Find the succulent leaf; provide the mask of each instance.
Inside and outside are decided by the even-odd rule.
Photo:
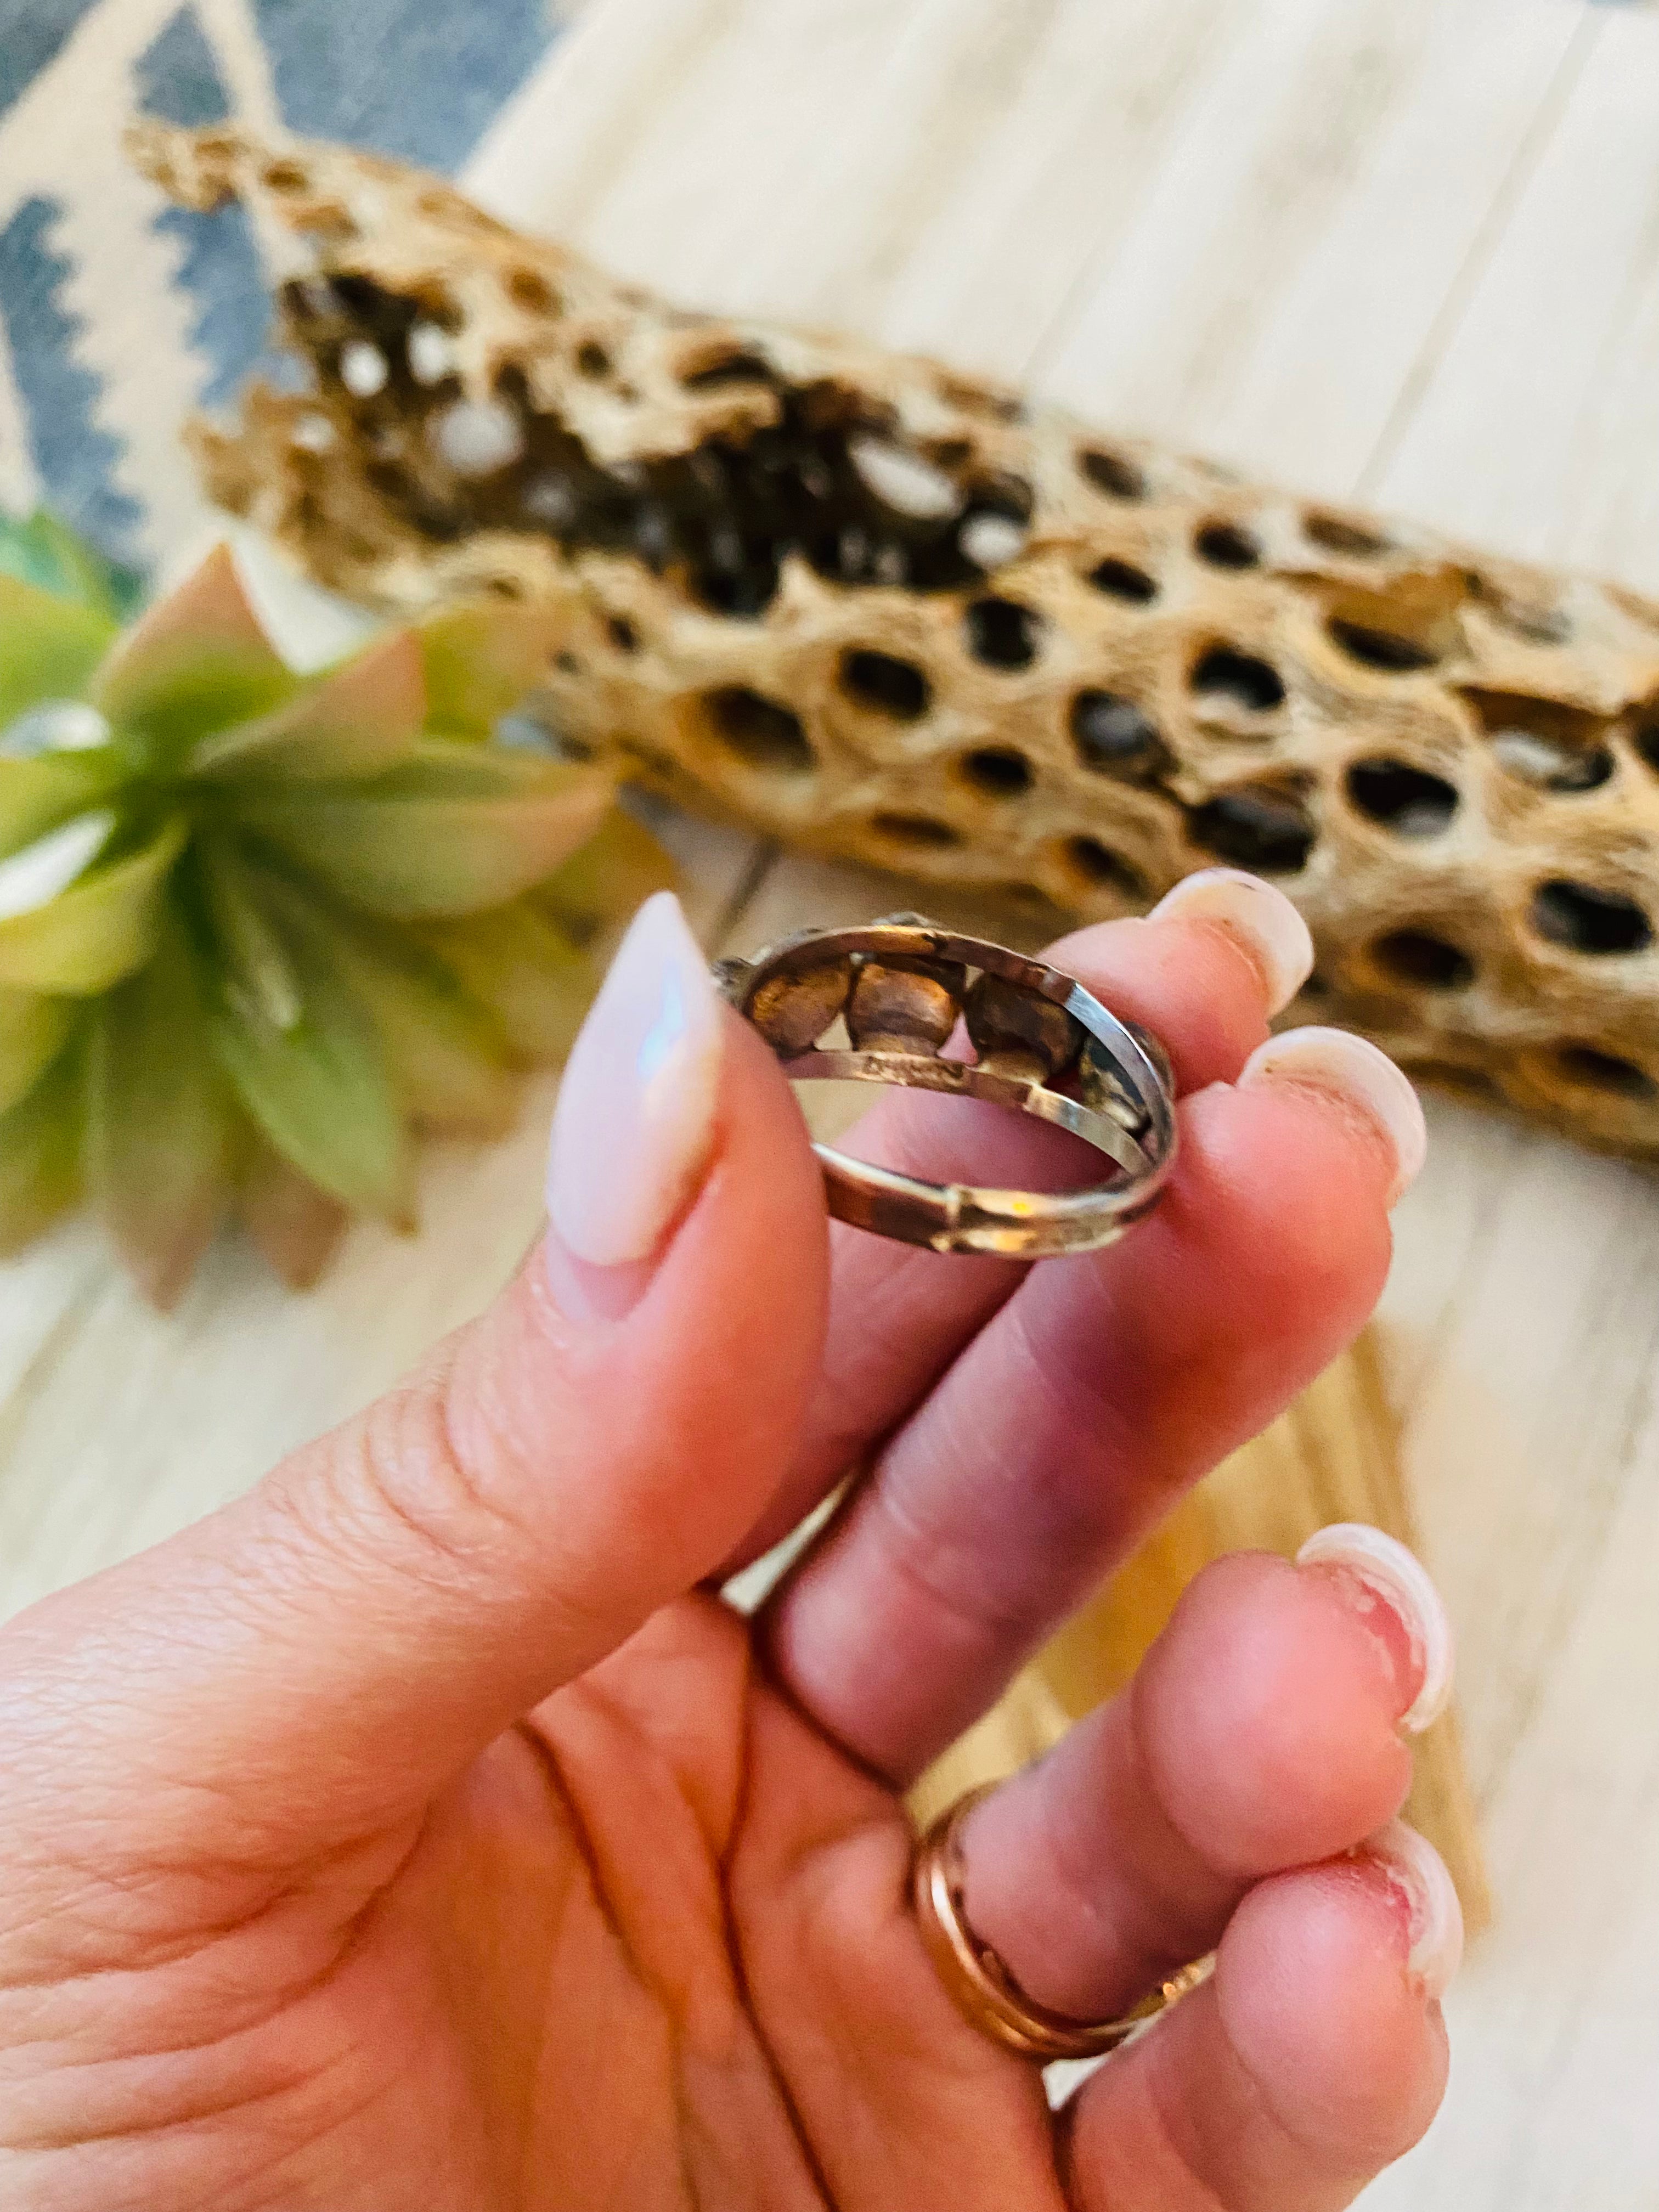
[[[65,1044],[75,1021],[73,1002],[22,992],[0,989],[0,1115],[4,1114],[27,1096]]]
[[[477,999],[492,1009],[515,1057],[529,1066],[553,1065],[562,1059],[573,1042],[598,980],[592,958],[528,898],[510,905],[459,920],[429,924],[422,933],[423,939]]]
[[[46,509],[38,509],[27,519],[0,514],[0,570],[58,598],[78,601],[114,621],[127,618],[137,609],[143,583],[139,573],[117,565],[82,540]]]
[[[154,949],[167,879],[188,835],[183,820],[173,820],[135,854],[94,869],[46,903],[0,920],[0,987],[77,996],[100,993],[144,963]]]
[[[348,781],[378,775],[410,756],[426,716],[426,692],[420,645],[406,630],[380,640],[266,716],[209,733],[197,746],[188,765],[192,776],[240,776],[282,783]]]
[[[0,574],[0,733],[21,714],[47,702],[78,697],[116,635],[116,626],[107,615],[94,607],[58,598],[6,574]]]
[[[25,1243],[88,1192],[108,1234],[145,1296],[163,1310],[175,1303],[226,1212],[234,1211],[285,1281],[314,1280],[355,1209],[413,1225],[412,1131],[498,1135],[515,1120],[526,1069],[558,1059],[572,1039],[598,980],[583,946],[667,878],[666,860],[644,831],[620,818],[584,854],[615,796],[611,775],[571,765],[507,713],[538,681],[550,651],[548,614],[501,603],[460,607],[372,643],[319,677],[294,674],[270,647],[224,548],[122,636],[109,620],[120,579],[54,524],[0,520],[0,1245]]]
[[[106,808],[79,815],[0,862],[0,921],[35,912],[59,896],[82,878],[108,844],[118,825],[116,814]]]
[[[71,1042],[33,1089],[0,1116],[0,1255],[10,1255],[26,1246],[77,1203],[82,1191],[81,1154],[82,1083],[79,1053]]]
[[[206,1009],[194,954],[180,919],[170,911],[163,920],[155,954],[143,968],[99,1001],[88,1041],[85,1167],[90,1198],[113,1243],[146,1297],[162,1311],[175,1304],[224,1213],[230,1193],[230,1109],[225,1085],[208,1045]]]
[[[89,693],[92,702],[123,731],[148,766],[176,770],[208,733],[269,712],[295,692],[299,682],[271,646],[249,600],[229,550],[221,544],[173,593],[156,603],[116,644],[96,672]]]
[[[195,854],[208,928],[212,935],[228,997],[258,1013],[268,1026],[285,1031],[297,1025],[302,1012],[300,980],[283,940],[267,915],[256,875],[230,837],[201,838]]]
[[[15,854],[71,819],[106,805],[125,778],[125,765],[112,747],[102,747],[94,751],[51,753],[21,758],[0,757],[0,856]]]
[[[430,724],[434,730],[479,738],[488,737],[497,720],[517,707],[543,677],[557,638],[557,627],[546,610],[523,603],[502,605],[464,605],[445,610],[421,623],[418,634],[424,665]]]
[[[402,918],[459,915],[502,903],[542,879],[597,829],[611,803],[613,787],[603,775],[500,749],[422,739],[410,763],[365,784],[289,793],[238,789],[233,803],[242,825],[327,888],[372,912]]]
[[[618,920],[630,915],[649,896],[674,885],[676,871],[665,850],[644,826],[621,808],[613,808],[590,839],[532,894],[536,902],[580,945],[585,945]]]
[[[410,1221],[411,1166],[404,1127],[382,1047],[367,1011],[311,945],[270,916],[283,938],[300,986],[302,1014],[291,1027],[280,1028],[226,994],[210,1012],[213,1045],[246,1109],[271,1143],[307,1177],[344,1204],[402,1224]]]
[[[321,1274],[349,1224],[349,1210],[311,1182],[261,1137],[251,1135],[238,1188],[237,1209],[245,1228],[276,1274],[293,1290],[309,1289]]]
[[[406,933],[356,918],[341,927],[331,941],[343,978],[375,1023],[396,1090],[418,1126],[437,1133],[499,1136],[514,1126],[522,1088],[501,1023],[461,987],[453,970]]]

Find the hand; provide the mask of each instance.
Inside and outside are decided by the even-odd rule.
[[[1121,2012],[1175,1966],[1220,1944],[1216,1977],[1105,2064],[1052,2124],[1037,2075],[959,2017],[927,1961],[907,1905],[904,1788],[1189,1482],[1266,1421],[1355,1334],[1383,1281],[1389,1206],[1421,1155],[1410,1089],[1372,1048],[1316,1030],[1263,1043],[1306,938],[1278,893],[1226,873],[1186,886],[1153,919],[1084,931],[1054,957],[1167,1040],[1184,1089],[1182,1165],[1160,1211],[1111,1251],[1027,1269],[827,1233],[818,1176],[792,1097],[764,1048],[716,999],[671,900],[637,920],[571,1062],[555,1128],[549,1238],[498,1303],[392,1395],[174,1541],[34,1607],[0,1634],[0,2198],[15,2212],[581,2212],[581,2208],[852,2208],[868,2212],[1318,2212],[1343,2204],[1427,2124],[1444,2078],[1438,1993],[1456,1960],[1456,1907],[1439,1862],[1390,1822],[1409,1778],[1405,1736],[1444,1696],[1447,1632],[1427,1579],[1384,1540],[1345,1539],[1322,1565],[1240,1555],[1200,1577],[1131,1689],[966,1823],[968,1915],[1034,1999],[1081,2019]],[[871,1155],[978,1181],[1025,1181],[1066,1139],[985,1108],[896,1093],[862,1125]],[[753,1625],[706,1593],[710,1578],[787,1528],[853,1464],[866,1469],[849,1504]]]

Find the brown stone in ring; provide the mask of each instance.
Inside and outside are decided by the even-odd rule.
[[[1030,1259],[1098,1249],[1113,1242],[1156,1204],[1175,1162],[1174,1082],[1166,1053],[1152,1034],[1116,1017],[1072,976],[991,942],[959,934],[914,915],[896,915],[857,928],[805,931],[748,959],[720,962],[714,974],[726,997],[772,1047],[790,1078],[875,1081],[988,1100],[1066,1128],[1108,1156],[1115,1170],[1110,1180],[1083,1190],[1052,1193],[925,1182],[817,1146],[832,1215],[888,1237],[948,1252],[977,1252]],[[969,1060],[939,1056],[961,1018],[975,1054]],[[823,1042],[838,1019],[847,1027],[846,1049]]]

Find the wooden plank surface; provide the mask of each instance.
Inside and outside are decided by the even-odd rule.
[[[553,229],[683,298],[838,322],[1040,384],[1077,405],[1331,498],[1355,494],[1539,558],[1582,562],[1659,588],[1659,10],[1576,0],[586,0],[574,27],[477,155],[476,186],[500,212]],[[1428,1551],[1461,1626],[1465,1727],[1501,1914],[1449,2002],[1457,2057],[1448,2108],[1423,2148],[1367,2196],[1371,2212],[1652,2212],[1659,2197],[1659,1429],[1652,1394],[1659,1358],[1659,1190],[1651,1176],[1437,1102],[1429,1169],[1401,1209],[1382,1340]],[[495,1152],[434,1157],[419,1247],[363,1231],[312,1298],[285,1299],[234,1249],[216,1254],[179,1315],[146,1316],[80,1228],[0,1273],[0,1611],[160,1534],[245,1484],[277,1450],[356,1405],[495,1287],[535,1230],[541,1115]],[[892,902],[888,887],[688,824],[682,836],[704,932],[750,945],[793,925]]]

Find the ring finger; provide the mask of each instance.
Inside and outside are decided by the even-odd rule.
[[[1443,1607],[1425,1572],[1403,1547],[1374,1529],[1323,1530],[1295,1565],[1265,1553],[1237,1554],[1207,1569],[1191,1586],[1128,1690],[1074,1728],[1052,1753],[975,1804],[960,1823],[963,1914],[977,1938],[992,1948],[1024,1994],[1044,2008],[1081,2021],[1118,2016],[1170,1973],[1214,1948],[1245,1892],[1261,1878],[1341,1855],[1383,1827],[1397,1812],[1411,1780],[1408,1741],[1436,1717],[1449,1695],[1452,1638]]]

